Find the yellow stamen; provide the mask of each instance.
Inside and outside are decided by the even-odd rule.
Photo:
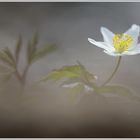
[[[131,36],[127,34],[115,34],[115,36],[113,38],[113,44],[116,52],[122,53],[123,52],[128,50],[128,49],[131,45],[133,41],[133,40],[132,36]]]

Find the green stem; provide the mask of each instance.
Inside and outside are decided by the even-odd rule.
[[[27,73],[29,69],[29,64],[27,64],[26,69],[25,67],[24,71],[22,75],[23,85],[25,86],[26,81]]]
[[[113,77],[116,73],[119,67],[121,60],[121,58],[123,57],[119,56],[117,64],[112,74],[111,75],[102,85],[103,86],[110,82],[111,81]]]
[[[18,70],[16,65],[16,67],[15,70],[16,68],[15,74],[20,83],[24,90],[26,79],[27,74],[29,67],[29,66],[28,64],[24,70],[23,74],[21,75]]]

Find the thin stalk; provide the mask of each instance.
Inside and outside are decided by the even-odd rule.
[[[26,80],[27,74],[29,69],[29,65],[28,63],[24,71],[22,76],[23,84],[24,86],[26,82]]]
[[[23,74],[20,74],[17,68],[17,64],[16,66],[15,70],[16,68],[15,74],[20,83],[23,87],[24,88],[26,80],[27,74],[29,67],[29,65],[26,66],[24,70]]]
[[[17,78],[21,84],[22,86],[23,82],[22,78],[17,69],[16,68],[15,74]]]
[[[121,59],[123,57],[119,56],[117,64],[112,74],[111,75],[102,85],[103,86],[110,82],[116,73],[120,65]]]

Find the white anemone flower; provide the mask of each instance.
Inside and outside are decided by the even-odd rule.
[[[105,27],[101,27],[101,29],[100,29],[103,36],[104,41],[102,42],[98,42],[90,38],[88,38],[88,41],[93,44],[105,50],[103,51],[109,55],[114,56],[135,55],[140,53],[140,44],[138,44],[138,40],[140,29],[139,25],[133,24],[130,29],[128,29],[125,33],[121,34],[115,34],[106,28]]]

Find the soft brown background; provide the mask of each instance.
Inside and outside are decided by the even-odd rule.
[[[22,96],[17,82],[14,78],[4,86],[1,86],[0,99],[0,137],[140,137],[140,103],[123,96],[109,95],[106,97],[100,97],[95,94],[88,95],[83,93],[84,97],[76,104],[73,104],[69,99],[68,93],[63,89],[56,86],[56,84],[45,83],[37,86],[38,87],[31,87],[32,83],[55,68],[58,68],[64,65],[70,65],[75,64],[78,59],[87,69],[98,76],[98,83],[101,84],[110,74],[115,65],[116,59],[103,53],[101,49],[93,46],[88,42],[87,38],[90,37],[98,40],[102,40],[102,36],[100,32],[100,27],[105,26],[114,32],[121,33],[127,30],[133,24],[140,24],[140,3],[69,3],[44,3],[0,3],[0,47],[9,46],[12,51],[13,49],[19,34],[23,35],[25,45],[28,40],[37,29],[40,34],[40,44],[47,42],[54,42],[58,44],[58,49],[50,55],[34,64],[30,69],[28,76],[28,86],[25,93]],[[123,57],[121,65],[116,75],[111,82],[111,83],[125,86],[132,90],[134,94],[139,96],[140,92],[140,55]],[[23,48],[23,53],[21,54],[20,69],[24,68],[25,61]]]

